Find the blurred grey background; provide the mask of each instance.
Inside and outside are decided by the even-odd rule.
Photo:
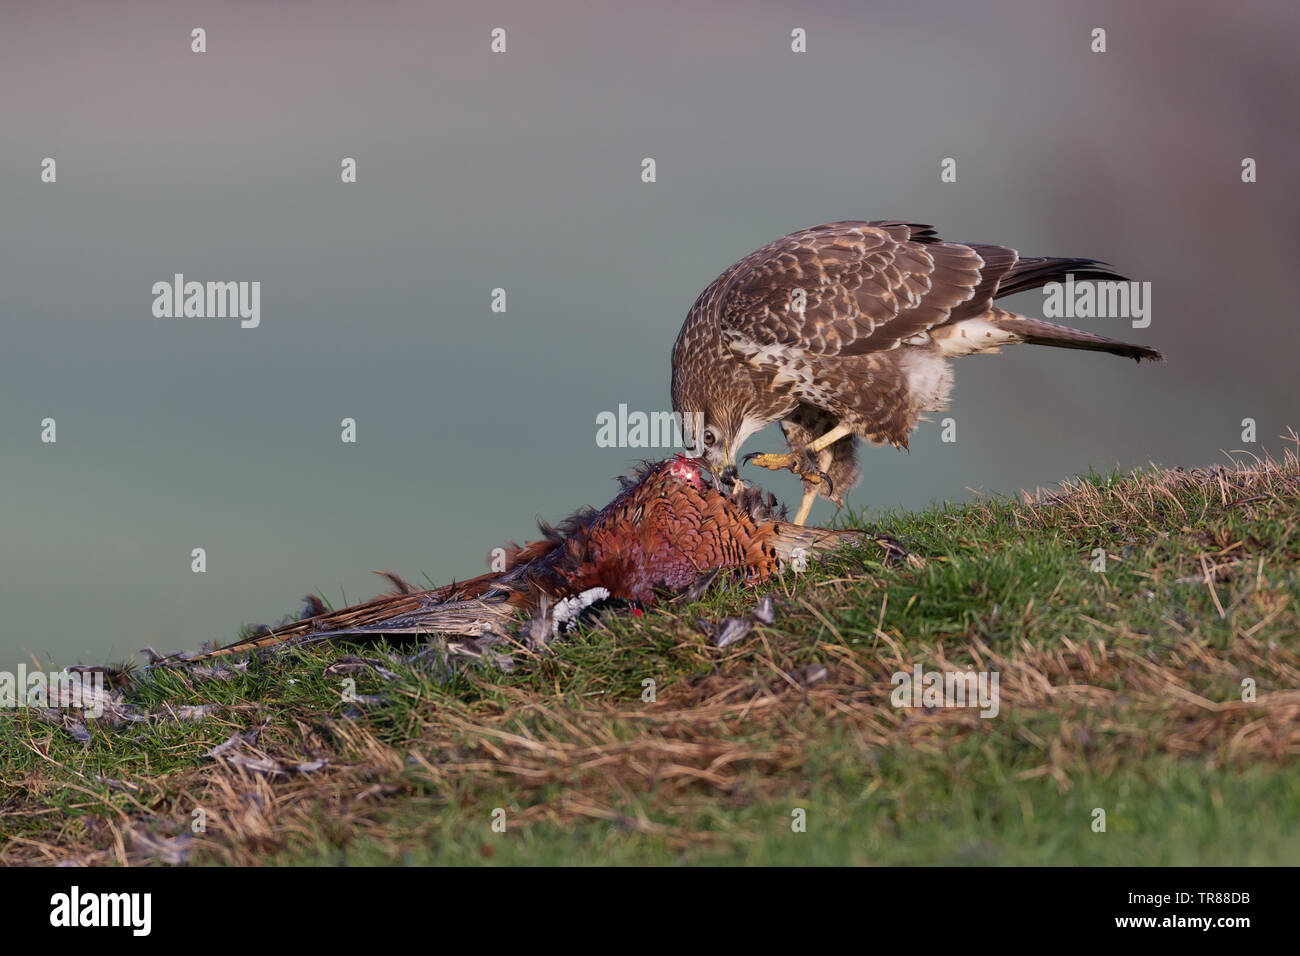
[[[0,41],[0,448],[0,667],[122,658],[147,644],[169,651],[232,638],[241,622],[273,622],[317,589],[336,605],[381,591],[372,568],[443,582],[483,571],[489,549],[616,491],[615,477],[649,451],[597,448],[595,421],[600,410],[667,408],[670,346],[694,297],[733,260],[794,229],[838,218],[901,218],[934,223],[948,239],[1006,243],[1027,254],[1098,256],[1153,287],[1153,324],[1143,331],[1109,319],[1077,324],[1164,349],[1169,364],[1150,368],[1107,356],[1026,347],[957,362],[957,444],[941,444],[938,423],[921,426],[909,454],[869,448],[854,507],[910,506],[1047,484],[1091,468],[1219,462],[1252,416],[1263,446],[1300,419],[1296,386],[1298,7],[1286,2],[763,2],[684,3],[5,3]],[[262,281],[262,327],[246,331],[231,319],[154,319],[150,286],[179,272],[192,279]],[[796,496],[793,476],[753,473],[776,492]],[[339,183],[342,157],[358,159],[359,183]],[[957,183],[940,184],[939,161],[958,159]],[[358,444],[339,442],[342,418],[358,420]],[[507,29],[508,53],[489,52],[491,28]],[[58,420],[58,444],[39,442],[44,417]],[[1092,28],[1107,29],[1108,53],[1089,52]],[[57,159],[58,184],[39,181],[43,157]],[[776,429],[751,439],[746,451],[777,447]],[[191,548],[207,549],[207,574],[190,572]],[[1259,183],[1239,181],[1245,156],[1258,160]],[[207,29],[207,53],[189,52],[194,26]],[[790,52],[792,28],[807,30],[808,53]],[[658,183],[639,181],[645,156],[658,161]],[[508,291],[506,314],[488,309],[496,286]],[[1037,293],[1010,303],[1037,312]]]

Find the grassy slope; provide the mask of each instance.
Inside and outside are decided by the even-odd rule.
[[[406,663],[410,647],[304,648],[275,654],[215,681],[169,671],[134,687],[127,700],[152,719],[116,729],[92,724],[89,744],[27,711],[0,721],[0,861],[144,862],[172,852],[199,863],[634,863],[675,861],[781,863],[1282,863],[1300,860],[1300,613],[1300,466],[1291,454],[1282,463],[1085,480],[1053,494],[872,517],[925,562],[888,562],[875,544],[843,553],[828,565],[769,587],[780,603],[776,623],[718,651],[694,623],[748,610],[755,595],[739,588],[715,590],[698,605],[605,622],[536,656],[519,654],[514,672]],[[988,721],[967,710],[903,711],[890,705],[891,675],[918,662],[928,669],[982,667],[1000,673],[1001,713]],[[260,728],[260,736],[232,752],[285,770],[271,774],[204,753],[234,733]],[[377,699],[356,708],[339,697],[346,676]],[[217,704],[200,720],[168,719],[180,705]],[[187,837],[196,807],[206,814],[207,832]],[[1105,574],[1089,570],[1097,547],[1109,553]],[[807,810],[807,832],[792,832],[793,809]],[[1107,832],[1092,831],[1094,807],[1106,810]],[[321,757],[329,764],[308,774],[290,768]],[[1244,678],[1256,681],[1258,700],[1241,701]],[[504,809],[506,833],[492,830],[493,809]],[[657,701],[641,700],[646,679],[656,682]],[[347,654],[382,663],[389,676]]]

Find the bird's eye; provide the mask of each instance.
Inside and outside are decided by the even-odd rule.
[[[706,429],[703,434],[703,442],[706,447],[711,447],[715,444],[717,440],[715,432],[711,429]]]

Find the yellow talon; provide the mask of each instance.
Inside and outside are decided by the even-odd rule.
[[[793,453],[778,454],[774,453],[753,453],[745,457],[744,462],[757,465],[770,470],[777,470],[788,469],[803,480],[814,485],[825,483],[827,488],[825,493],[829,496],[832,492],[833,485],[828,475],[821,471],[804,471],[801,467],[802,462],[799,456]]]
[[[770,470],[789,469],[806,483],[802,502],[793,523],[797,525],[806,525],[814,501],[819,494],[833,500],[834,488],[832,480],[824,471],[807,472],[802,469],[803,462],[799,456],[793,453],[751,453],[742,460],[747,464],[751,463]],[[842,505],[842,499],[835,502]]]
[[[797,473],[798,459],[794,454],[788,453],[784,454],[772,453],[758,453],[746,456],[745,462],[774,471],[778,470],[787,469]]]

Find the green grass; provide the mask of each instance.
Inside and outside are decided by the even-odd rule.
[[[160,849],[197,864],[554,863],[961,864],[1277,864],[1300,859],[1300,613],[1300,467],[1290,454],[1284,460],[1197,471],[1090,477],[1050,493],[893,514],[849,515],[846,524],[892,533],[919,561],[891,561],[875,543],[843,551],[824,565],[766,586],[780,608],[774,623],[719,651],[694,623],[749,611],[757,595],[741,586],[718,586],[692,607],[664,606],[639,618],[613,617],[536,655],[519,650],[513,672],[410,661],[412,645],[311,646],[264,654],[218,680],[174,670],[137,675],[122,700],[143,721],[88,723],[90,743],[77,742],[63,717],[20,711],[0,719],[0,862],[140,863],[160,859]],[[1000,714],[985,721],[969,709],[903,710],[890,704],[891,675],[917,663],[927,670],[976,668],[1000,675]],[[221,758],[206,753],[233,734],[257,730],[255,739]],[[341,699],[346,677],[374,701],[355,706]],[[186,705],[211,705],[202,720],[168,719]],[[1107,551],[1106,572],[1091,571],[1096,547]],[[292,767],[323,758],[325,766],[303,774]],[[207,819],[205,832],[191,832],[196,809]],[[1243,680],[1254,681],[1256,698],[1242,701]],[[1093,830],[1096,810],[1105,811],[1105,833]],[[796,809],[807,814],[802,833],[792,828]],[[655,701],[642,700],[646,680],[654,681]]]

